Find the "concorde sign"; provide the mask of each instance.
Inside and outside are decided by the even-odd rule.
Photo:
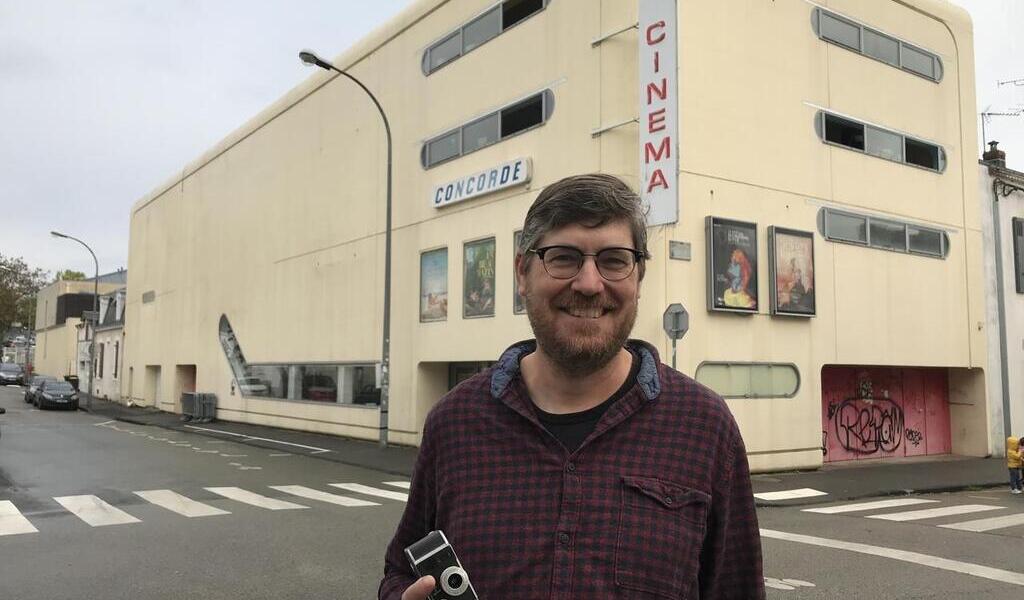
[[[531,162],[529,158],[519,158],[482,171],[465,176],[453,181],[440,184],[434,187],[431,196],[431,203],[435,208],[439,208],[511,187],[528,183],[532,176]]]
[[[677,222],[679,197],[678,180],[678,116],[677,17],[676,0],[639,0],[639,107],[640,196],[648,209],[647,220],[650,226]]]

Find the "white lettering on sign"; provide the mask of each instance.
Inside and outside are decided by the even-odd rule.
[[[514,186],[528,183],[532,176],[531,161],[527,158],[520,158],[448,183],[441,184],[435,187],[431,196],[431,204],[436,208],[459,202]]]
[[[640,103],[639,134],[640,164],[640,194],[646,208],[648,225],[658,225],[677,222],[679,197],[678,182],[678,92],[676,0],[639,0],[639,43]]]

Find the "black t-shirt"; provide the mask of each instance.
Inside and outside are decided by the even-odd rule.
[[[610,407],[633,387],[640,367],[640,361],[635,352],[629,350],[632,356],[632,362],[629,374],[620,388],[610,397],[600,404],[584,411],[565,414],[555,414],[544,411],[534,405],[540,423],[571,452],[575,451],[596,427],[601,418]]]

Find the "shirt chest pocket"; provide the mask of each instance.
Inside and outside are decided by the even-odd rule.
[[[636,592],[645,592],[651,595],[629,594],[635,598],[687,598],[692,582],[696,581],[699,567],[699,557],[705,532],[710,496],[704,492],[654,478],[623,476],[622,480],[620,516],[615,553],[615,577],[617,586]]]

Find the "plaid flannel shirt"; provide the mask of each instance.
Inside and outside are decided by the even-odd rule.
[[[451,390],[428,415],[406,509],[388,549],[379,599],[396,600],[416,578],[402,550],[436,528],[444,530],[482,600],[729,599],[764,599],[759,532],[744,446],[733,417],[722,399],[704,386],[660,363],[654,347],[631,339],[630,347],[638,352],[642,362],[635,386],[604,414],[596,428],[577,450],[571,454],[539,423],[519,370],[519,358],[535,349],[535,342],[523,342],[510,347],[493,367]]]

